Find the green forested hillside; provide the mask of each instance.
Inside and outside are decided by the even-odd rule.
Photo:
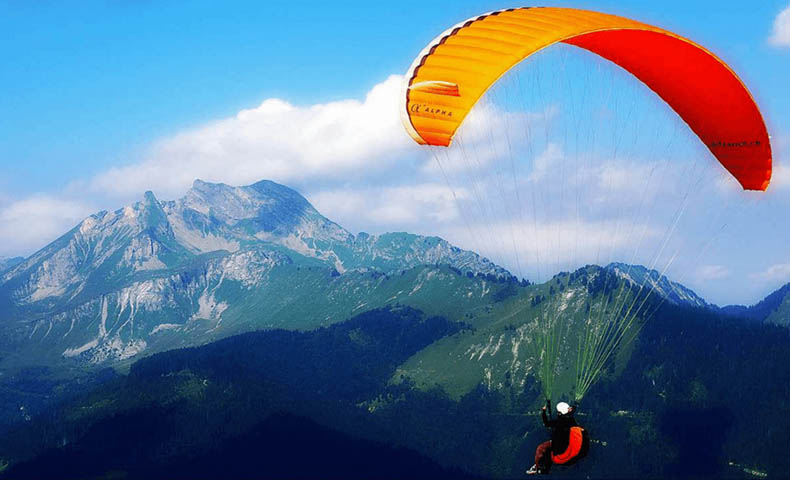
[[[2,459],[15,465],[7,471],[11,478],[49,471],[55,460],[76,457],[84,460],[67,463],[73,477],[125,472],[129,475],[171,471],[226,454],[228,446],[254,441],[258,448],[235,458],[235,477],[274,478],[283,464],[267,456],[268,471],[248,457],[273,450],[282,441],[295,445],[314,445],[293,439],[318,429],[362,442],[374,442],[372,448],[393,464],[380,464],[381,473],[396,471],[399,478],[425,477],[420,472],[457,472],[493,478],[519,478],[530,464],[535,446],[547,437],[536,412],[542,400],[536,380],[528,374],[523,382],[493,384],[483,375],[472,389],[449,391],[442,385],[457,385],[454,379],[469,376],[469,364],[448,362],[433,371],[433,385],[424,370],[418,383],[404,374],[417,357],[476,332],[475,318],[461,324],[405,307],[367,312],[345,322],[310,332],[269,331],[241,335],[203,346],[154,355],[133,365],[129,373],[62,406],[56,413],[38,418],[2,443]],[[705,310],[664,304],[642,331],[622,364],[592,388],[580,407],[579,420],[590,430],[593,442],[589,457],[578,465],[553,473],[561,477],[716,477],[753,478],[754,474],[781,478],[790,466],[782,452],[790,438],[782,427],[790,381],[790,333],[783,327],[746,322]],[[353,449],[337,452],[345,466],[359,460]],[[298,459],[324,458],[305,447]],[[17,463],[33,453],[40,455],[24,465]],[[297,418],[310,419],[310,428]]]

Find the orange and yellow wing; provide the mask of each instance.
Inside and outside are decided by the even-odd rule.
[[[434,40],[417,58],[407,74],[402,114],[405,127],[414,140],[421,144],[449,146],[456,131],[470,110],[491,85],[514,66],[537,51],[559,42],[574,45],[592,52],[622,67],[643,82],[676,111],[727,170],[740,182],[744,189],[765,191],[771,179],[772,159],[770,140],[761,114],[749,91],[738,77],[723,61],[701,46],[674,33],[626,18],[596,12],[564,8],[545,7],[508,9],[479,16],[457,25]]]

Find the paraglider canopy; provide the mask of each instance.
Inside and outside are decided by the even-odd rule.
[[[588,50],[620,66],[635,76],[663,99],[688,125],[719,161],[746,190],[765,190],[770,183],[772,166],[770,139],[759,109],[747,88],[727,64],[703,47],[672,32],[622,17],[576,9],[546,7],[536,8],[524,7],[493,12],[473,18],[450,29],[431,42],[416,59],[406,77],[407,87],[403,97],[402,117],[405,128],[414,140],[421,144],[449,146],[459,126],[480,97],[508,70],[534,53],[560,42]]]

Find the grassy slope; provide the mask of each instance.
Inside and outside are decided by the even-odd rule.
[[[599,291],[591,287],[591,278],[580,275],[573,279],[565,273],[544,284],[530,286],[504,301],[489,305],[466,320],[474,327],[442,340],[419,352],[399,368],[392,380],[397,381],[401,376],[408,377],[424,388],[438,384],[454,398],[458,398],[482,383],[491,388],[508,388],[523,389],[540,364],[537,358],[535,343],[542,333],[546,320],[556,318],[562,340],[558,360],[555,391],[558,396],[567,396],[574,383],[578,345],[585,330],[585,321],[589,318],[598,323],[613,310],[626,311],[635,300],[635,292],[626,288],[623,283],[612,279],[605,289],[612,297],[607,296],[603,288]],[[610,363],[610,369],[620,370],[629,357],[630,349],[624,348]],[[590,266],[587,270],[592,276],[601,271]]]

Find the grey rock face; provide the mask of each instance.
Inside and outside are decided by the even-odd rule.
[[[241,187],[197,181],[182,198],[163,202],[147,191],[141,201],[112,212],[103,211],[90,216],[54,242],[23,261],[0,265],[0,326],[14,349],[26,349],[34,339],[38,350],[50,356],[82,359],[97,363],[127,360],[142,352],[202,342],[217,335],[264,327],[268,321],[248,310],[262,296],[270,296],[269,307],[285,301],[289,289],[298,290],[300,278],[285,275],[295,267],[323,273],[328,285],[335,276],[350,275],[346,284],[370,271],[388,274],[421,265],[449,265],[465,272],[510,276],[505,270],[471,252],[460,250],[442,239],[401,233],[356,236],[320,214],[303,196],[289,188],[267,180]],[[363,299],[366,293],[357,285],[354,295]]]

